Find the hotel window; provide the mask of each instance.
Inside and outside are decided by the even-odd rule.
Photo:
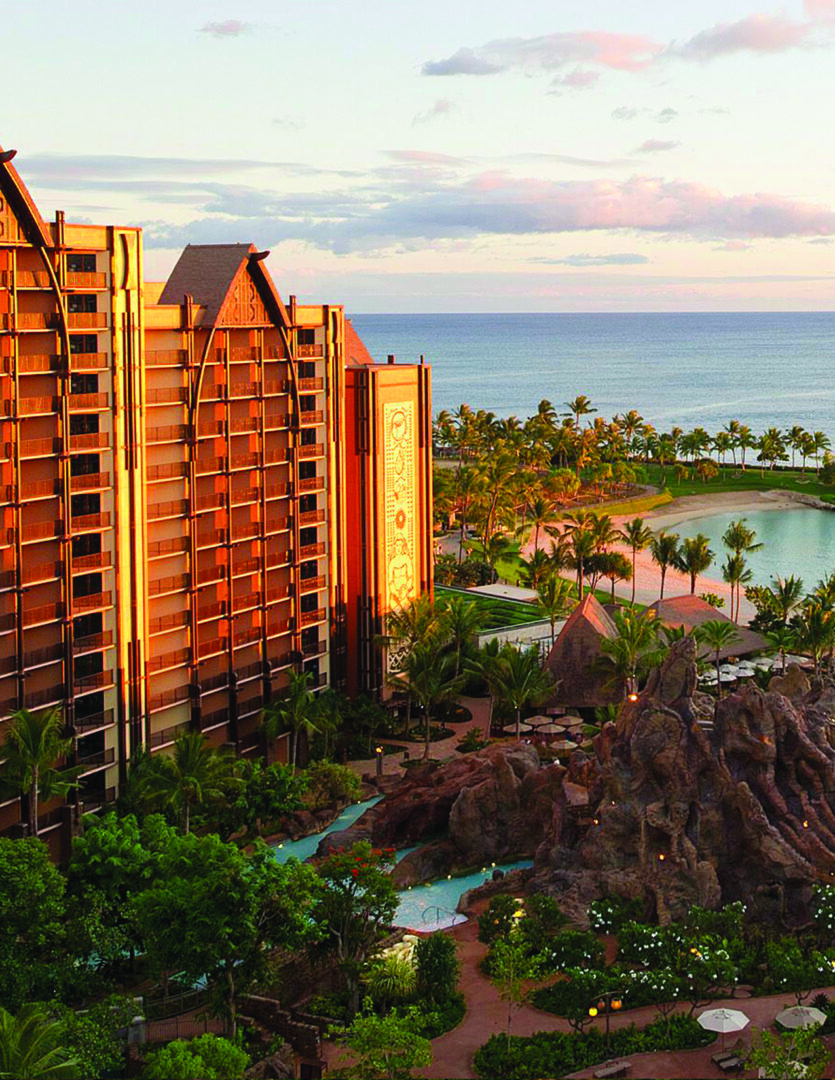
[[[98,346],[97,336],[90,334],[74,334],[70,336],[70,351],[72,355],[80,354],[93,353],[97,352]]]
[[[81,294],[68,296],[68,313],[95,313],[97,310],[97,297],[93,294]]]
[[[87,373],[83,374],[73,373],[71,377],[70,393],[74,395],[79,394],[92,394],[98,392],[98,376],[95,374]]]
[[[303,461],[299,463],[299,479],[309,479],[313,478],[317,475],[315,462],[307,461]]]
[[[95,254],[89,253],[69,253],[67,256],[67,262],[66,267],[68,272],[73,273],[92,273],[96,272],[96,258]]]

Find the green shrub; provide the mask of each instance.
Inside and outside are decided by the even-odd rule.
[[[353,801],[359,798],[362,787],[360,779],[353,770],[340,764],[328,761],[319,761],[311,764],[307,771],[309,787],[307,796],[314,811],[347,800]]]
[[[423,1022],[420,1032],[422,1036],[428,1039],[434,1039],[456,1027],[462,1020],[466,1012],[466,1003],[463,995],[455,990],[444,1002],[432,1006],[430,1011],[423,1013]]]
[[[142,1080],[240,1080],[250,1063],[249,1056],[229,1040],[207,1033],[189,1041],[177,1040],[159,1049],[148,1053],[146,1066],[142,1074]]]
[[[482,739],[481,734],[481,730],[478,726],[469,729],[456,745],[456,749],[463,753],[481,750],[489,744],[487,740]]]
[[[603,965],[605,954],[604,946],[593,933],[568,930],[554,935],[544,942],[541,952],[544,961],[548,968],[561,971],[568,968],[600,969]]]
[[[519,909],[520,905],[518,901],[507,894],[500,894],[492,898],[487,908],[478,918],[478,941],[489,946],[497,939],[508,935],[514,924],[514,915]]]
[[[703,1030],[696,1020],[688,1016],[677,1015],[654,1022],[639,1031],[634,1025],[611,1032],[611,1047],[608,1053],[604,1033],[596,1029],[582,1035],[540,1032],[529,1038],[513,1037],[508,1040],[505,1034],[493,1035],[476,1053],[474,1062],[477,1075],[484,1077],[501,1077],[505,1080],[527,1080],[538,1077],[557,1077],[595,1065],[609,1057],[622,1057],[659,1050],[673,1051],[691,1049],[707,1045],[715,1039],[715,1034]]]
[[[442,932],[418,939],[415,951],[415,963],[417,978],[417,992],[423,1000],[434,1005],[446,1003],[455,996],[460,969],[455,940]]]
[[[372,963],[364,978],[367,992],[374,1004],[384,1010],[396,1005],[404,1004],[413,1001],[416,991],[417,981],[415,965],[409,960],[401,956],[390,954]]]
[[[626,922],[640,922],[644,914],[644,902],[638,899],[628,900],[618,896],[609,896],[593,902],[589,907],[588,916],[591,929],[599,933],[612,934],[618,934]]]

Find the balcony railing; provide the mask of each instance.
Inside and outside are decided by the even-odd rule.
[[[251,522],[233,523],[231,532],[233,541],[257,537],[261,531],[261,522]]]
[[[315,410],[311,411],[299,412],[299,422],[301,426],[310,426],[324,423],[324,412],[321,410]]]
[[[258,454],[253,453],[233,455],[229,457],[229,466],[230,470],[235,470],[256,467],[259,463],[259,459]]]
[[[69,329],[105,329],[108,324],[108,316],[106,312],[69,312],[67,317]]]
[[[27,585],[55,579],[63,573],[64,565],[62,561],[53,561],[34,564],[24,564],[22,568],[22,583]]]
[[[229,422],[229,429],[232,434],[253,432],[257,430],[259,425],[258,417],[232,417]]]
[[[189,659],[190,653],[189,649],[183,648],[167,652],[158,656],[152,657],[148,660],[148,672],[157,672],[169,668],[179,667],[187,663]]]
[[[306,511],[299,514],[298,518],[300,526],[304,526],[323,523],[325,520],[325,512],[323,508],[311,511]]]
[[[214,620],[224,616],[226,611],[226,607],[225,602],[216,602],[199,607],[198,606],[197,615],[198,622],[205,622]]]
[[[86,352],[82,353],[73,353],[70,357],[70,371],[82,371],[101,370],[107,368],[109,361],[109,354],[102,352],[95,352],[93,353]]]
[[[224,653],[228,650],[228,639],[224,637],[218,637],[213,639],[198,642],[198,658],[202,660],[212,656]],[[204,683],[203,685],[204,690],[207,689]]]
[[[201,690],[204,695],[219,689],[225,689],[228,685],[228,672],[222,671],[200,679]],[[219,652],[225,651],[228,644],[227,639],[216,639],[216,641],[207,643],[207,645],[213,645],[220,642]]]
[[[316,476],[302,479],[298,481],[298,488],[300,492],[315,492],[324,490],[325,484],[325,477]]]
[[[324,390],[324,379],[321,377],[312,377],[310,378],[303,378],[298,380],[298,388],[299,392],[318,392]]]
[[[91,813],[103,808],[105,806],[113,804],[116,800],[117,796],[117,789],[113,787],[101,792],[95,793],[91,793],[82,797],[83,807],[85,813]]]
[[[101,650],[110,647],[113,642],[113,632],[108,630],[103,632],[74,639],[72,651],[74,655],[79,655]]]
[[[225,492],[213,492],[198,496],[195,500],[195,508],[200,511],[210,509],[215,509],[223,507],[225,500]]]
[[[293,490],[292,484],[288,482],[281,482],[267,485],[265,489],[265,495],[268,500],[291,495]]]
[[[24,543],[30,541],[34,541],[44,539],[50,539],[60,535],[61,529],[61,521],[50,521],[25,524],[21,531],[21,539]]]
[[[115,748],[111,747],[88,754],[80,755],[77,760],[79,765],[84,767],[84,775],[101,767],[112,764],[115,760]]]
[[[91,411],[104,410],[109,407],[109,395],[105,392],[91,393],[70,394],[68,398],[69,411]]]
[[[50,497],[56,494],[59,489],[59,480],[52,479],[39,481],[25,482],[21,483],[21,495],[24,501],[40,498]]]
[[[73,613],[86,612],[107,608],[112,605],[112,593],[109,591],[90,594],[83,596],[75,596],[72,600]]]
[[[326,642],[321,641],[314,644],[303,647],[302,651],[305,658],[311,658],[322,655],[326,652],[327,648]]]
[[[190,576],[186,573],[170,576],[150,581],[148,584],[148,594],[151,596],[158,596],[167,593],[177,592],[189,588],[190,582]]]
[[[172,743],[181,735],[185,734],[190,730],[190,726],[188,722],[184,722],[164,729],[158,732],[151,733],[149,740],[149,747],[152,749]]]
[[[326,577],[322,575],[314,577],[299,579],[299,593],[307,593],[323,589],[326,585]]]
[[[261,627],[253,627],[239,631],[234,634],[234,644],[237,646],[247,645],[260,640],[262,633]]]
[[[115,721],[115,717],[114,710],[110,709],[87,717],[80,718],[76,715],[75,722],[75,727],[80,732],[87,732],[104,728],[111,726]]]
[[[110,444],[110,435],[106,432],[99,432],[95,433],[69,435],[69,447],[71,451],[103,450],[109,448]]]
[[[261,564],[259,558],[252,557],[245,560],[233,560],[233,576],[236,577],[251,573],[257,572],[260,568]]]
[[[58,323],[58,316],[54,313],[26,313],[18,312],[15,317],[15,322],[18,330],[45,330],[57,328]]]
[[[24,668],[29,669],[63,660],[64,656],[64,646],[62,642],[57,642],[50,645],[24,652]]]
[[[223,530],[210,530],[205,532],[198,532],[196,539],[196,544],[199,549],[203,549],[225,543],[226,535]]]
[[[289,529],[291,525],[291,520],[289,516],[283,515],[275,516],[271,515],[266,518],[265,532],[269,534],[273,534],[285,531]]]
[[[66,283],[68,288],[81,289],[104,289],[107,285],[107,277],[105,273],[101,272],[88,272],[68,271],[66,275]]]
[[[45,271],[18,270],[16,274],[16,284],[18,288],[34,288],[45,289],[50,288],[51,283],[49,274]]]
[[[289,619],[285,619],[269,621],[266,628],[267,638],[284,635],[289,632],[291,624]]]
[[[219,457],[201,459],[196,462],[196,470],[199,476],[212,473],[217,473],[223,470],[224,464],[224,459]]]
[[[149,619],[149,634],[157,634],[188,625],[190,621],[190,616],[189,611],[185,610]]]
[[[60,365],[60,356],[53,354],[21,354],[18,359],[18,371],[23,374],[52,372],[57,371]]]
[[[160,404],[183,403],[187,402],[188,398],[188,391],[183,387],[168,387],[164,388],[151,388],[146,391],[146,404]]]
[[[107,488],[111,485],[111,477],[109,472],[96,472],[98,473],[81,474],[73,475],[70,480],[70,488],[72,492],[83,491],[88,491]]]
[[[147,470],[147,480],[154,481],[181,477],[187,475],[188,471],[188,464],[184,461],[150,465]]]
[[[111,521],[111,516],[110,512],[99,512],[101,513],[79,515],[71,519],[71,531],[73,534],[86,531],[93,531],[101,529],[109,528]]]
[[[26,691],[24,695],[24,707],[28,709],[35,709],[45,706],[57,704],[63,700],[65,695],[63,684],[61,680],[61,684],[45,688],[38,690]]]
[[[300,613],[299,618],[299,626],[304,627],[324,621],[326,614],[326,608],[320,608],[314,611]]]
[[[324,456],[324,444],[308,444],[298,446],[298,456],[299,460],[307,460]]]
[[[229,395],[230,399],[250,399],[258,396],[260,389],[260,383],[254,382],[248,382],[244,383],[232,382],[229,386]]]
[[[20,414],[24,416],[30,416],[55,412],[58,407],[58,399],[50,396],[42,396],[40,397],[29,397],[21,398],[19,404]]]
[[[290,585],[281,585],[268,588],[266,595],[266,602],[269,604],[281,601],[287,599],[291,594]]]
[[[167,690],[150,696],[149,701],[149,710],[153,712],[169,707],[189,699],[190,695],[190,687],[186,685]]]
[[[215,565],[198,570],[197,575],[197,581],[198,585],[202,585],[221,580],[226,576],[226,569],[225,565]]]
[[[224,431],[223,420],[212,420],[198,423],[197,428],[197,434],[201,437],[214,437],[223,435]]]
[[[74,689],[76,694],[82,694],[96,690],[104,689],[113,685],[114,683],[113,673],[109,671],[103,671],[82,676],[76,676],[74,679]]]
[[[22,440],[20,443],[20,453],[22,458],[30,458],[46,456],[50,456],[55,453],[59,445],[58,440],[53,438],[48,438],[44,439]]]
[[[305,559],[317,557],[324,554],[326,546],[324,542],[316,542],[318,543],[300,546],[298,554],[300,559]]]
[[[111,567],[112,563],[112,556],[110,552],[104,551],[88,555],[73,557],[72,562],[72,572],[75,573],[106,569]]]
[[[298,358],[303,359],[320,358],[324,357],[324,344],[299,344],[297,347],[297,354]]]
[[[271,552],[266,557],[267,568],[279,567],[288,565],[291,561],[292,555],[291,551],[288,550],[280,552]]]
[[[231,501],[233,505],[240,505],[254,502],[260,497],[260,489],[257,487],[251,487],[249,488],[234,490],[231,495]]]
[[[248,609],[257,608],[260,604],[260,594],[255,591],[250,593],[234,598],[232,611],[236,614]]]
[[[150,504],[148,508],[148,518],[152,521],[173,517],[181,517],[188,513],[188,500],[183,499]]]
[[[187,536],[181,536],[148,543],[148,558],[156,558],[188,550],[189,542]]]
[[[187,425],[182,424],[178,425],[157,426],[147,428],[147,442],[152,443],[179,442],[185,439],[188,434],[188,429]]]
[[[145,354],[146,363],[150,366],[179,366],[185,364],[187,357],[187,350],[147,350]]]

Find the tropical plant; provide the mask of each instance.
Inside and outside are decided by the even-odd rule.
[[[755,1033],[753,1045],[744,1064],[746,1068],[758,1070],[760,1074],[779,1080],[794,1080],[799,1077],[815,1080],[826,1075],[829,1062],[829,1049],[822,1040],[817,1027],[776,1034],[766,1030]]]
[[[194,808],[203,804],[221,802],[233,791],[243,786],[237,774],[234,756],[230,752],[210,748],[205,736],[199,732],[187,732],[177,738],[172,755],[158,755],[152,758],[146,781],[148,788],[162,807],[171,809],[186,835],[190,832],[191,815]]]
[[[461,689],[463,678],[455,673],[456,657],[439,651],[436,643],[431,640],[413,646],[405,659],[402,671],[391,678],[392,685],[407,695],[410,700],[424,709],[424,759],[429,759],[431,736],[431,711],[437,706],[455,697]]]
[[[309,672],[289,672],[288,682],[281,696],[269,702],[262,713],[262,724],[267,740],[273,744],[280,735],[290,730],[291,738],[290,765],[294,769],[297,762],[299,737],[303,733],[309,734],[316,731],[319,708],[317,700],[310,688],[312,678]]]
[[[417,975],[415,965],[408,958],[391,953],[374,960],[362,978],[367,991],[375,1006],[385,1011],[394,1006],[411,1001],[415,995],[417,983]]]
[[[636,574],[637,570],[636,563],[638,551],[645,550],[653,540],[653,533],[642,517],[637,517],[623,524],[619,534],[623,541],[630,549],[632,553],[632,591],[631,604],[635,604]]]
[[[817,602],[808,602],[793,622],[797,643],[802,651],[807,653],[813,657],[816,678],[820,676],[821,656],[835,644],[835,611]]]
[[[141,1080],[240,1080],[245,1074],[251,1060],[248,1054],[229,1040],[210,1033],[205,1033],[189,1041],[177,1040],[148,1052],[145,1068],[141,1075]]]
[[[530,705],[539,705],[546,701],[554,689],[554,682],[550,673],[541,667],[539,648],[535,645],[524,651],[508,643],[500,652],[494,669],[491,674],[495,696],[500,698],[515,713],[516,739],[520,738],[521,713],[524,708]]]
[[[76,783],[81,768],[57,768],[56,763],[70,753],[73,739],[64,736],[62,714],[58,708],[37,714],[21,708],[11,716],[3,749],[5,759],[2,786],[7,793],[23,795],[29,834],[36,837],[38,830],[38,815],[39,799],[63,798]]]
[[[65,1047],[66,1030],[63,1022],[50,1016],[40,1004],[31,1003],[23,1006],[15,1016],[0,1007],[0,1079],[5,1080],[50,1080],[73,1079],[81,1076],[79,1060],[71,1054]]]
[[[669,533],[663,530],[654,536],[649,545],[652,559],[659,567],[661,572],[660,599],[663,599],[666,574],[669,567],[676,565],[679,554],[679,535],[675,533]]]
[[[537,589],[537,606],[543,615],[549,620],[551,633],[551,642],[553,647],[556,636],[556,623],[558,619],[567,613],[572,604],[571,593],[572,586],[568,581],[552,572],[541,582]]]
[[[741,587],[752,580],[753,575],[744,558],[741,554],[729,554],[722,569],[723,579],[731,586],[731,616],[735,622],[739,621],[741,594]],[[737,599],[734,605],[734,595]]]
[[[623,698],[637,691],[639,675],[660,661],[664,653],[658,646],[659,627],[652,612],[637,612],[633,609],[623,609],[614,612],[613,621],[617,630],[617,636],[611,639],[603,638],[600,642],[600,666],[611,673],[609,683],[623,686]]]
[[[483,627],[485,619],[483,612],[474,602],[459,596],[445,598],[440,607],[444,638],[448,638],[453,648],[455,657],[454,676],[457,680],[461,670],[461,660],[462,650],[471,643],[473,639]]]
[[[433,1061],[432,1043],[420,1033],[424,1026],[424,1020],[417,1008],[413,1007],[404,1015],[394,1012],[382,1017],[369,1013],[355,1017],[350,1027],[330,1028],[329,1035],[343,1043],[350,1052],[345,1067],[329,1072],[329,1076],[346,1077],[355,1080],[410,1080],[416,1068],[426,1069]]]
[[[721,698],[720,663],[721,653],[740,637],[736,628],[733,624],[722,619],[704,621],[699,628],[698,639],[713,653],[717,680],[717,694]]]
[[[688,575],[690,579],[690,588],[691,596],[695,594],[697,576],[705,572],[711,566],[715,553],[709,548],[709,538],[703,534],[699,533],[692,537],[688,537],[683,540],[680,547],[676,564],[677,568]]]
[[[419,937],[415,949],[415,963],[417,978],[417,989],[421,997],[432,1004],[442,1004],[451,999],[456,992],[460,969],[460,964],[457,957],[457,945],[455,940],[441,931],[430,935]]]

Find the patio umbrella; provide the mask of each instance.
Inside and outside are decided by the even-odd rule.
[[[722,1033],[722,1045],[724,1050],[724,1038],[726,1033],[740,1031],[748,1025],[749,1019],[742,1011],[720,1008],[703,1012],[697,1019],[700,1026],[707,1030]]]
[[[566,716],[562,718],[561,723],[568,729],[575,729],[583,726],[583,719],[579,717]]]
[[[537,729],[537,734],[559,734],[563,733],[565,729],[561,724],[550,724],[542,725]]]
[[[553,723],[550,717],[542,715],[535,716],[526,718],[525,723],[533,727],[541,727],[541,726]]]
[[[800,1006],[794,1006],[783,1010],[775,1019],[785,1028],[807,1028],[816,1026],[825,1022],[826,1016],[822,1011],[814,1007]]]
[[[516,724],[509,724],[502,728],[503,732],[510,734],[515,734],[517,729]],[[519,726],[519,732],[522,733],[531,731],[532,729],[527,723],[521,723]]]

